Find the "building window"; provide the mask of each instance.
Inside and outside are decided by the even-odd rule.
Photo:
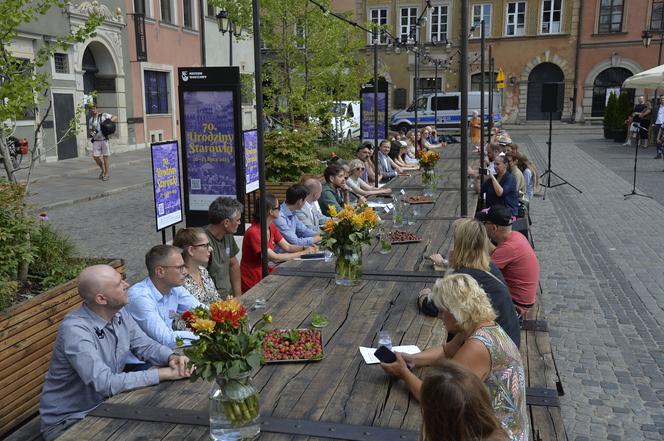
[[[216,17],[214,5],[213,5],[208,2],[207,4],[206,13],[207,17],[211,17],[215,18]]]
[[[653,30],[660,30],[658,31],[664,30],[664,0],[653,0],[652,8],[651,12],[650,29]]]
[[[61,74],[70,74],[69,65],[69,61],[67,53],[54,53],[53,58],[54,60],[55,72]]]
[[[429,77],[427,78],[419,78],[419,81],[418,95],[421,95],[438,92],[441,93],[442,91],[442,78]],[[413,83],[417,85],[418,83]]]
[[[591,112],[591,117],[602,117],[604,114],[609,95],[612,92],[619,96],[621,92],[622,83],[629,77],[634,74],[630,71],[620,67],[613,67],[602,71],[596,78],[593,83],[593,92]],[[628,94],[630,103],[634,102],[635,89],[626,89],[622,91]]]
[[[481,73],[471,75],[471,79],[470,90],[473,91],[480,91],[481,87]],[[488,72],[486,72],[484,80],[484,86],[485,92],[489,92],[489,81],[490,77]],[[498,73],[494,71],[494,76],[493,87],[495,91],[496,85],[496,80]]]
[[[171,0],[160,0],[161,17],[161,21],[170,24],[174,24],[173,17],[173,15],[171,5]]]
[[[193,11],[194,3],[192,0],[183,0],[183,26],[188,29],[194,29],[194,19],[193,21],[194,13],[194,9]]]
[[[402,42],[408,41],[411,37],[411,30],[416,27],[418,11],[418,7],[401,7],[400,10],[400,18],[399,37]],[[419,41],[419,31],[416,28],[414,38]]]
[[[507,4],[507,13],[505,35],[510,36],[518,36],[525,35],[525,22],[526,2],[511,2]]]
[[[475,38],[479,38],[481,34],[480,24],[481,20],[484,20],[485,28],[485,35],[490,38],[491,34],[491,26],[492,4],[477,4],[472,6],[472,11],[471,22],[474,29],[472,36]]]
[[[296,46],[301,49],[304,49],[306,46],[306,40],[307,36],[306,27],[306,22],[302,19],[297,18],[294,28]]]
[[[542,10],[541,33],[544,34],[555,34],[561,32],[561,22],[562,0],[542,0]]]
[[[379,33],[378,44],[387,44],[387,36],[384,30],[388,23],[387,18],[388,10],[385,8],[381,8],[379,9],[371,9],[369,12],[369,18],[371,23],[375,26],[381,29]],[[369,35],[369,44],[372,44],[371,35]]]
[[[620,32],[622,28],[623,8],[623,0],[601,0],[600,3],[599,20],[598,33],[607,33]]]
[[[169,111],[168,100],[169,102],[169,93],[168,89],[169,73],[167,72],[152,71],[144,70],[146,114],[167,114]]]
[[[442,42],[447,41],[448,21],[448,6],[445,5],[431,6],[430,30],[429,41]]]

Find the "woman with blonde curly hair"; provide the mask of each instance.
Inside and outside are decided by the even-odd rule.
[[[530,432],[526,406],[524,369],[518,348],[501,327],[495,323],[496,315],[486,294],[479,285],[471,276],[464,274],[452,274],[436,282],[430,295],[430,299],[439,311],[438,319],[442,320],[447,331],[457,333],[452,340],[440,346],[433,347],[414,355],[396,353],[397,361],[389,364],[382,363],[383,370],[403,380],[419,402],[422,396],[422,381],[409,368],[435,366],[442,360],[449,358],[459,363],[472,372],[483,382],[488,391],[496,416],[507,433],[509,441],[528,441]]]

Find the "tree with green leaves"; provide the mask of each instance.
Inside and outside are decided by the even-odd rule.
[[[16,120],[26,113],[48,100],[50,89],[48,69],[44,68],[56,51],[66,50],[74,44],[83,42],[95,35],[95,29],[103,23],[105,17],[99,12],[91,13],[85,23],[74,30],[70,30],[62,35],[57,35],[42,44],[35,52],[33,58],[27,59],[15,57],[10,48],[21,27],[43,18],[51,11],[67,8],[68,0],[1,0],[0,6],[0,156],[3,160],[6,176],[10,182],[17,182],[16,169],[10,157],[8,146],[8,139]],[[44,111],[40,112],[35,123],[34,140],[31,146],[30,164],[24,167],[31,170],[39,159],[40,154],[37,150],[37,141],[44,122],[49,116],[51,109],[50,103]],[[76,130],[75,119],[70,125],[67,135]],[[45,154],[48,149],[43,149],[40,155]],[[29,191],[26,185],[25,194]]]

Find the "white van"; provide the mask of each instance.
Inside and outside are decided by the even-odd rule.
[[[443,93],[434,94],[426,94],[418,97],[418,127],[429,125],[434,125],[435,117],[437,112],[438,127],[444,129],[458,129],[460,125],[460,92],[451,92]],[[390,129],[396,131],[407,131],[415,126],[415,107],[412,103],[407,109],[394,113],[390,121]],[[468,118],[472,117],[472,111],[480,112],[480,91],[468,92]],[[493,114],[494,124],[501,121],[500,113],[502,106],[500,93],[495,91],[493,101]],[[485,106],[484,123],[488,122],[488,116],[489,92],[485,92]]]
[[[360,101],[339,101],[334,103],[332,110],[331,126],[333,137],[336,139],[355,139],[359,138],[360,132]]]

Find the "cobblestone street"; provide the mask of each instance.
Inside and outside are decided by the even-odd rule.
[[[637,197],[624,200],[623,195],[632,189],[633,150],[601,138],[601,128],[563,125],[555,125],[554,130],[552,169],[583,191],[581,195],[566,185],[548,190],[544,201],[540,195],[531,205],[534,241],[542,269],[543,302],[549,325],[553,349],[565,393],[561,400],[569,440],[664,440],[664,284],[664,238],[660,232],[664,211],[664,162],[652,160],[653,148],[640,151],[637,191],[651,194],[655,199]],[[55,169],[40,172],[50,178],[38,180],[32,189],[39,194],[32,200],[40,207],[47,206],[51,222],[75,239],[83,255],[121,257],[126,259],[128,280],[133,283],[146,275],[142,258],[149,247],[162,241],[155,229],[149,171],[150,161],[143,152],[132,152],[125,158],[118,154],[111,172],[118,177],[105,187],[99,185],[82,158],[78,169],[66,161],[68,172],[59,177]],[[544,126],[527,125],[510,128],[513,140],[536,162],[542,173],[545,169],[547,132]],[[68,180],[79,183],[71,192],[64,191]]]

